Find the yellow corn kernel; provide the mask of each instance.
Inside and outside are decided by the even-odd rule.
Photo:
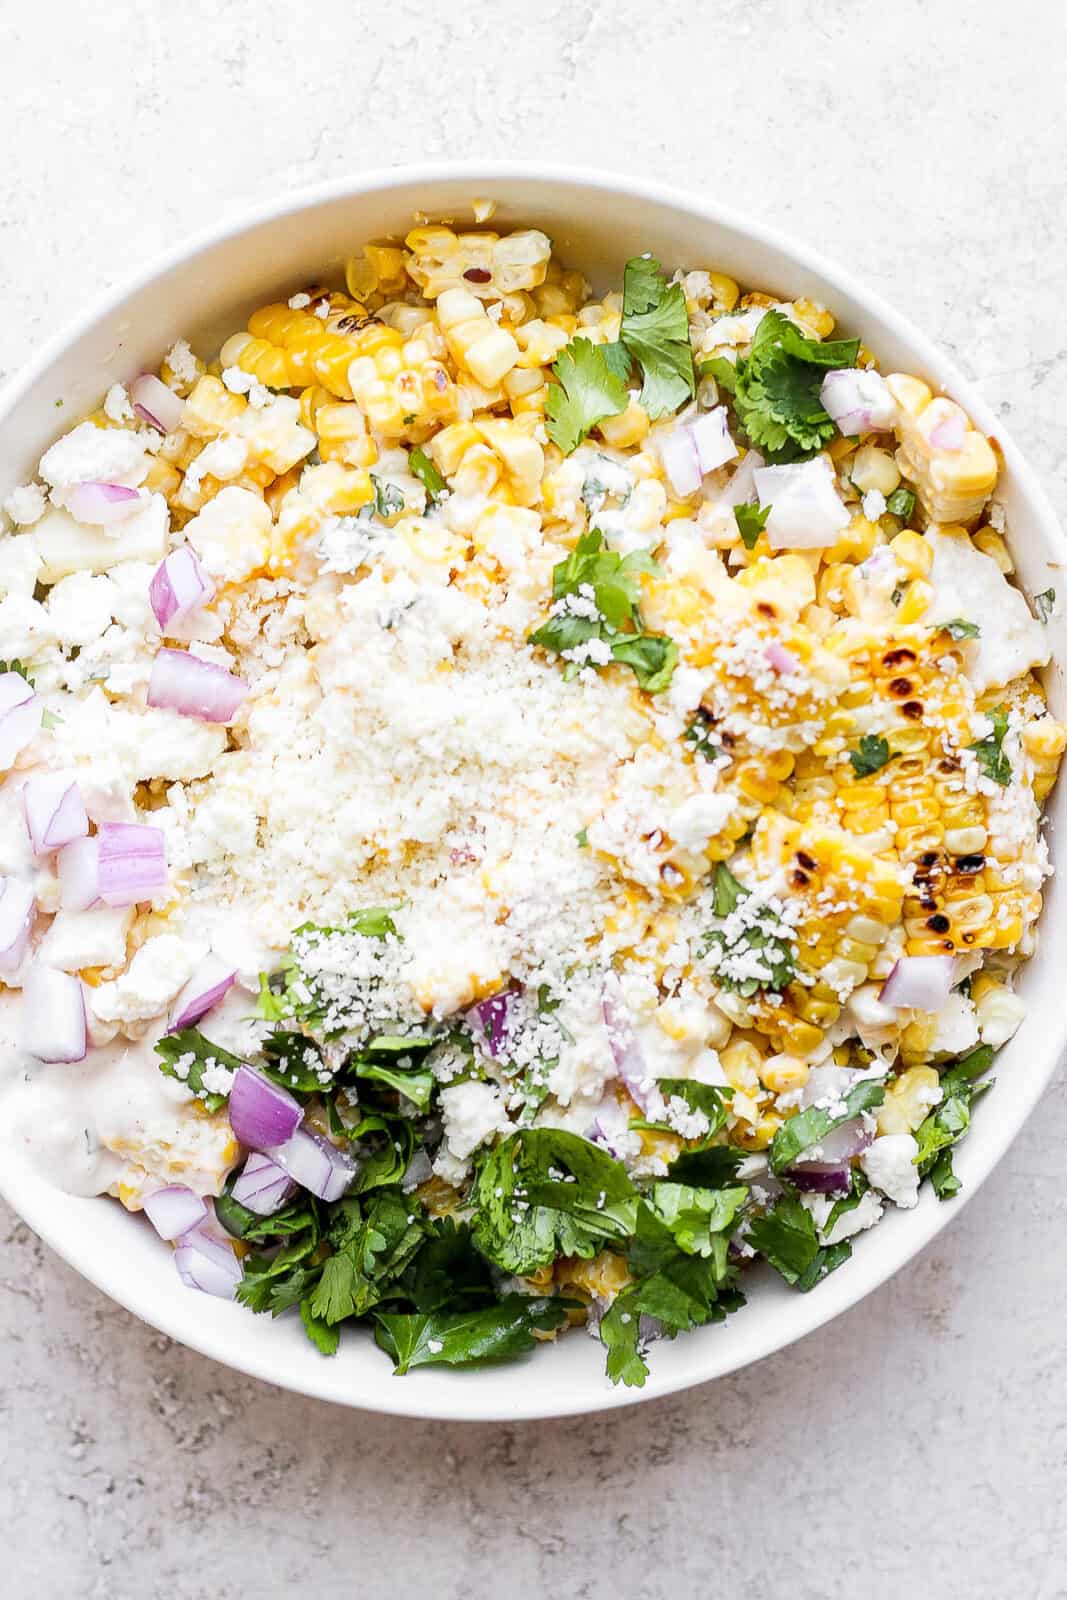
[[[813,337],[820,340],[829,338],[835,328],[835,320],[828,310],[821,304],[801,297],[793,303],[792,310],[807,332]]]
[[[479,432],[503,463],[509,484],[517,504],[521,506],[530,506],[538,499],[544,468],[544,451],[528,430],[512,419],[492,419],[479,422]]]
[[[977,529],[972,538],[975,547],[994,560],[1003,574],[1010,575],[1015,571],[1014,563],[1004,539],[989,525]]]
[[[240,420],[247,409],[248,402],[241,396],[233,394],[225,388],[220,379],[207,375],[198,380],[185,402],[182,418],[182,431],[199,440],[209,440],[230,429]]]
[[[927,612],[934,596],[933,586],[924,580],[918,579],[909,583],[896,611],[896,620],[902,625],[909,625],[919,621]]]
[[[738,1039],[733,1041],[720,1052],[720,1063],[729,1082],[735,1089],[755,1094],[759,1089],[759,1074],[763,1058],[758,1048],[750,1040]]]
[[[908,375],[893,374],[885,380],[897,404],[898,463],[904,476],[914,483],[925,513],[936,523],[969,523],[978,515],[996,485],[998,471],[996,457],[988,440],[974,429],[962,409],[946,397],[934,397],[926,384]]]
[[[792,1092],[804,1087],[810,1075],[810,1065],[802,1059],[784,1054],[779,1054],[768,1059],[760,1068],[760,1077],[765,1087],[772,1093],[778,1095]]]
[[[924,578],[929,575],[933,561],[933,553],[930,544],[919,534],[910,530],[904,530],[890,541],[889,547],[898,563],[910,578]]]
[[[937,1071],[929,1065],[917,1065],[907,1069],[888,1085],[884,1102],[876,1111],[878,1135],[912,1133],[920,1125],[940,1096],[940,1080]]]
[[[892,455],[878,446],[867,444],[856,450],[848,475],[855,486],[861,493],[876,491],[888,497],[901,483],[901,474]]]
[[[647,412],[634,397],[629,401],[625,410],[615,416],[602,419],[596,430],[609,446],[618,449],[626,449],[640,444],[650,431],[650,420]]]

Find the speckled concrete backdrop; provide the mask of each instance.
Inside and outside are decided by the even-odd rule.
[[[104,1300],[4,1213],[0,1251],[0,1593],[72,1600],[220,1600],[241,1594],[508,1596],[667,1597],[739,1590],[776,1597],[1022,1594],[1033,1600],[1067,1595],[1067,1379],[1059,1359],[1067,1302],[1062,1240],[1067,1109],[1062,1082],[981,1196],[917,1266],[823,1333],[735,1378],[615,1417],[516,1427],[417,1425],[346,1412],[274,1392],[174,1347]],[[3,82],[0,98],[0,375],[106,284],[175,238],[248,201],[370,165],[441,156],[542,156],[656,175],[714,191],[822,246],[867,277],[949,347],[1019,433],[1067,513],[1067,314],[1064,310],[1064,62],[1067,12],[1053,0],[706,0],[686,6],[631,0],[466,7],[413,3],[159,0],[0,0]]]

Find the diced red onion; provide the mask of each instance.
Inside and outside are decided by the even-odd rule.
[[[173,1241],[196,1227],[208,1216],[208,1208],[203,1198],[184,1186],[171,1184],[146,1197],[144,1204],[144,1210],[158,1235],[166,1241]]]
[[[177,996],[172,1009],[168,1032],[178,1031],[191,1026],[210,1011],[225,995],[235,982],[237,972],[219,956],[209,953]]]
[[[162,433],[172,432],[180,426],[185,402],[155,375],[142,374],[130,385],[129,392],[135,410],[143,419]]]
[[[153,663],[147,694],[147,702],[151,706],[169,709],[212,723],[229,723],[248,692],[248,686],[234,675],[187,652],[164,648],[157,653]]]
[[[63,909],[70,912],[80,912],[99,904],[99,839],[94,836],[76,840],[61,849],[56,859],[56,869],[60,892],[60,902]]]
[[[467,1018],[489,1055],[495,1059],[505,1053],[510,1043],[515,1020],[514,1012],[521,990],[514,985],[477,1003],[467,1014]]]
[[[854,437],[864,432],[885,431],[892,428],[896,413],[896,407],[889,389],[881,375],[871,370],[848,368],[829,371],[821,386],[820,397],[823,407],[845,437]]]
[[[952,452],[959,452],[963,448],[966,431],[964,418],[955,411],[936,424],[931,430],[928,441],[934,448]]]
[[[665,471],[675,494],[684,498],[696,493],[701,487],[703,474],[693,434],[689,426],[675,429],[660,441],[659,448]]]
[[[12,973],[18,969],[26,955],[34,918],[36,903],[31,885],[15,878],[0,878],[0,973]]]
[[[161,630],[166,630],[169,623],[180,624],[196,609],[212,598],[215,593],[215,585],[204,571],[195,553],[187,544],[171,552],[164,560],[154,574],[150,584],[149,595],[151,606]]]
[[[799,669],[799,662],[788,649],[776,641],[771,641],[766,645],[764,653],[769,664],[775,672],[785,675],[795,674]]]
[[[23,987],[23,1046],[28,1053],[44,1063],[68,1063],[84,1060],[87,1048],[86,1013],[82,982],[78,977],[40,964],[30,966]]]
[[[646,1116],[653,1098],[658,1092],[637,1039],[617,974],[607,973],[602,990],[602,1010],[609,1043],[617,1072],[631,1096]]]
[[[791,1183],[801,1192],[824,1194],[846,1193],[850,1185],[850,1167],[848,1163],[814,1162],[803,1162],[791,1167],[786,1175]]]
[[[285,1144],[293,1137],[303,1119],[303,1110],[293,1096],[247,1065],[243,1064],[236,1071],[231,1087],[228,1106],[230,1125],[237,1139],[252,1150],[267,1151]]]
[[[260,1152],[253,1152],[249,1156],[241,1173],[234,1182],[231,1193],[236,1201],[259,1216],[271,1215],[283,1206],[295,1190],[295,1182],[284,1169],[277,1165],[271,1158]]]
[[[904,956],[897,961],[880,991],[879,998],[885,1004],[899,1008],[912,1008],[929,1012],[940,1010],[947,1000],[953,985],[956,962],[955,957],[949,955],[935,956]]]
[[[356,1164],[352,1157],[321,1136],[301,1126],[288,1142],[266,1152],[277,1163],[302,1187],[324,1201],[334,1201],[342,1196],[355,1176]]]
[[[88,834],[89,820],[78,784],[70,773],[51,772],[32,777],[22,787],[22,797],[26,824],[34,854],[44,855]]]
[[[195,1227],[181,1237],[175,1253],[175,1264],[181,1279],[187,1286],[226,1300],[234,1300],[237,1286],[243,1277],[243,1269],[231,1246],[221,1241],[202,1227]]]
[[[98,828],[98,896],[107,906],[124,907],[148,900],[167,885],[166,845],[163,830],[152,826],[115,822],[102,822]]]
[[[755,449],[750,449],[732,476],[721,497],[731,508],[739,504],[754,502],[758,499],[755,483],[755,473],[765,465],[764,458]]]
[[[12,671],[0,673],[0,769],[11,768],[20,752],[32,741],[40,729],[41,723],[40,708],[32,687],[20,673]]]
[[[136,512],[145,503],[139,491],[120,484],[93,481],[80,483],[69,490],[66,497],[66,507],[77,522],[98,526],[105,526],[121,522]]]
[[[690,431],[696,450],[702,474],[710,472],[736,458],[738,451],[729,431],[726,407],[720,405],[707,412],[690,425]]]
[[[817,456],[803,463],[758,468],[754,475],[760,504],[772,507],[766,529],[769,543],[773,549],[822,548],[835,543],[842,529],[848,525],[850,516],[835,488],[833,468],[825,456]]]

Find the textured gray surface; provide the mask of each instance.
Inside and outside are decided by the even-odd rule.
[[[420,1425],[342,1411],[273,1391],[185,1352],[132,1320],[55,1259],[7,1212],[0,1216],[1,1593],[70,1599],[219,1600],[242,1593],[461,1597],[480,1594],[662,1597],[738,1590],[802,1600],[831,1593],[1067,1596],[1067,1377],[1059,1361],[1067,1298],[1061,1239],[1067,1102],[1062,1081],[980,1196],[913,1268],[827,1330],[734,1378],[618,1416],[516,1427]],[[1067,511],[1067,317],[1062,306],[1065,10],[1051,1],[707,0],[701,7],[614,0],[593,6],[504,1],[451,18],[452,6],[259,0],[257,4],[99,0],[96,5],[0,0],[5,78],[0,104],[1,375],[107,284],[171,241],[246,202],[367,166],[449,156],[568,158],[702,187],[819,245],[870,280],[953,351],[1028,447],[1062,513]]]

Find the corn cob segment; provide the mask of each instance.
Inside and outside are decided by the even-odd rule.
[[[898,408],[897,436],[899,445],[897,461],[902,473],[915,484],[923,509],[931,520],[938,523],[969,523],[979,516],[996,484],[998,472],[997,460],[988,440],[974,429],[964,411],[947,397],[935,397],[925,384],[913,377],[895,373],[886,380]]]

